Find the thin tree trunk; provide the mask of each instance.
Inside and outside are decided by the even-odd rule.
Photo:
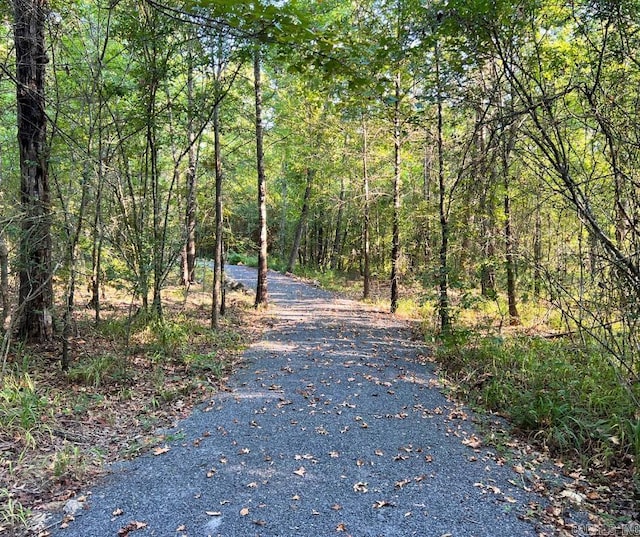
[[[102,132],[99,130],[99,148],[98,181],[96,193],[95,210],[93,221],[92,240],[92,265],[91,288],[92,297],[89,305],[94,309],[94,318],[96,325],[100,322],[101,307],[100,290],[102,267],[101,269],[103,232],[102,223],[102,200],[104,177],[104,161],[102,153]]]
[[[346,188],[344,175],[341,175],[340,189],[338,211],[336,221],[336,225],[334,239],[332,248],[331,265],[331,269],[338,270],[342,267],[340,262],[342,250],[341,236],[342,232],[342,225],[346,192]]]
[[[222,265],[223,253],[222,249],[223,237],[222,189],[223,185],[223,175],[221,157],[220,128],[219,113],[219,101],[215,106],[213,116],[214,142],[215,174],[215,241],[214,264],[213,287],[212,312],[211,322],[213,330],[219,328],[219,319],[222,300],[221,292],[222,288]]]
[[[536,206],[535,216],[534,233],[533,255],[534,253],[534,272],[533,276],[534,284],[534,294],[539,298],[541,291],[541,278],[542,256],[542,228],[540,204]],[[592,269],[594,268],[592,264]]]
[[[76,253],[77,247],[82,231],[84,220],[84,215],[88,200],[88,186],[90,183],[90,169],[87,162],[83,171],[82,190],[80,203],[76,223],[73,228],[68,221],[67,252],[66,264],[69,275],[65,308],[63,316],[62,343],[62,347],[61,366],[63,371],[67,371],[71,362],[71,358],[69,355],[69,342],[71,334],[75,304],[76,272]],[[91,154],[91,150],[90,143],[88,153]],[[69,219],[68,209],[66,219]]]
[[[53,297],[51,258],[50,209],[50,191],[48,177],[46,134],[47,120],[45,110],[45,67],[48,61],[45,50],[44,41],[46,10],[47,0],[14,0],[14,30],[16,57],[17,105],[17,124],[20,155],[22,226],[20,242],[19,285],[20,318],[18,324],[18,335],[27,341],[41,342],[51,339],[53,332],[52,311]]]
[[[196,135],[193,124],[195,113],[194,92],[193,60],[190,51],[187,77],[188,123],[188,138],[189,142],[188,159],[188,163],[186,175],[186,183],[187,189],[185,223],[186,230],[186,241],[184,246],[183,263],[183,283],[185,286],[195,282],[196,248],[197,202],[197,150],[195,141]]]
[[[266,307],[268,303],[267,274],[268,263],[267,256],[268,239],[267,230],[266,185],[264,163],[262,109],[261,61],[260,47],[256,45],[254,56],[254,74],[255,108],[256,151],[257,161],[258,189],[259,231],[259,254],[258,273],[255,303],[256,308],[260,306]]]
[[[515,264],[513,246],[513,239],[511,225],[511,205],[509,189],[508,166],[506,155],[504,158],[504,185],[505,189],[504,200],[505,228],[504,227],[505,239],[505,259],[507,279],[507,289],[508,301],[509,321],[510,325],[515,326],[520,325],[520,320],[517,308],[516,287]]]
[[[367,123],[363,116],[362,125],[363,141],[362,156],[363,178],[364,197],[363,220],[363,259],[364,263],[363,270],[363,299],[370,299],[370,282],[371,278],[370,265],[370,192],[368,164],[368,138]]]
[[[439,292],[438,311],[440,319],[440,332],[446,335],[451,332],[450,306],[448,292],[448,254],[449,226],[446,203],[446,190],[444,167],[443,122],[443,113],[440,74],[440,63],[439,46],[436,41],[435,50],[435,60],[437,87],[437,147],[438,169],[439,213],[441,240],[439,255],[440,266],[439,271]]]
[[[306,173],[306,184],[302,207],[296,228],[294,238],[287,265],[286,272],[293,272],[297,259],[301,241],[303,228],[308,216],[309,203],[315,171],[310,168],[307,168]]]
[[[1,302],[0,306],[2,309],[0,316],[0,333],[4,327],[4,324],[9,314],[10,302],[9,296],[8,259],[8,250],[3,232],[0,230],[0,296]]]
[[[400,74],[398,73],[395,78],[394,128],[394,169],[393,192],[393,215],[392,238],[391,271],[391,302],[390,309],[391,313],[395,313],[398,307],[399,293],[399,279],[400,239],[400,217],[401,201],[400,194],[401,172],[401,141],[400,118]]]

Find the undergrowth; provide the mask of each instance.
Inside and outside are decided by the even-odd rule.
[[[633,464],[640,456],[640,417],[637,403],[640,399],[639,386],[624,381],[620,373],[595,346],[579,345],[562,338],[474,336],[465,332],[457,332],[438,348],[437,357],[448,377],[454,381],[460,394],[469,402],[506,416],[519,429],[555,453],[570,453],[582,460],[585,465],[597,468]]]

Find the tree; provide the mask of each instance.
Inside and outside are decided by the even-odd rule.
[[[18,323],[18,334],[23,339],[36,342],[44,342],[53,336],[52,310],[53,302],[50,220],[50,192],[48,176],[47,119],[45,107],[45,69],[48,59],[45,50],[45,38],[46,0],[14,0],[14,33],[16,56],[17,107],[18,113],[17,125],[20,155],[22,226],[20,242],[19,291],[20,319]]]
[[[260,45],[256,45],[254,53],[254,81],[255,103],[255,134],[257,167],[258,189],[259,235],[259,259],[258,274],[255,303],[256,308],[260,306],[266,307],[268,305],[267,274],[268,262],[267,258],[268,254],[267,212],[266,197],[266,182],[264,162],[263,133],[262,106],[261,59]]]

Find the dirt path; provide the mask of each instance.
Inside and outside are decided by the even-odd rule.
[[[66,529],[52,528],[52,535],[72,537],[143,536],[341,536],[537,536],[534,526],[522,520],[530,502],[544,501],[525,492],[521,477],[489,451],[476,445],[470,412],[445,399],[429,366],[419,360],[423,349],[412,339],[406,325],[389,315],[369,310],[357,302],[343,300],[301,282],[271,272],[269,283],[271,325],[263,339],[245,352],[246,365],[232,377],[229,392],[222,393],[179,425],[165,453],[116,465],[106,480],[89,495],[85,506]],[[256,272],[245,267],[229,267],[232,278],[253,286]]]

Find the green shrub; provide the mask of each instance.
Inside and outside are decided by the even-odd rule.
[[[76,364],[68,371],[68,378],[73,382],[79,382],[95,388],[116,382],[126,382],[130,380],[126,367],[125,361],[110,354],[102,354],[90,358]]]
[[[6,373],[2,379],[2,388],[0,388],[0,429],[6,434],[14,438],[20,438],[26,447],[35,447],[36,441],[35,432],[46,430],[43,418],[47,411],[49,401],[46,397],[37,393],[35,384],[28,373]]]
[[[638,456],[640,452],[640,424],[636,416],[637,408],[636,402],[640,396],[637,386],[625,385],[620,379],[620,373],[595,346],[579,346],[568,340],[520,337],[502,339],[493,337],[474,338],[468,333],[455,333],[439,347],[437,355],[447,374],[457,382],[461,391],[468,401],[508,416],[514,425],[551,449],[560,452],[574,452],[605,465],[627,455]]]

